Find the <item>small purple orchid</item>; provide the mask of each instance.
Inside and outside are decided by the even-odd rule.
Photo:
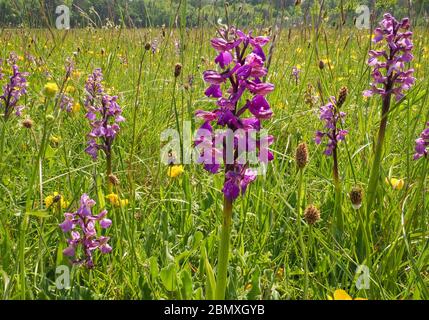
[[[89,121],[92,129],[88,136],[88,146],[85,151],[95,160],[97,159],[99,150],[103,150],[108,158],[110,155],[113,141],[120,130],[119,124],[126,120],[122,115],[122,110],[117,101],[118,97],[107,95],[105,92],[102,84],[103,76],[101,69],[95,69],[93,73],[89,76],[85,85],[86,93],[85,105],[87,112],[86,117]]]
[[[204,71],[203,78],[209,85],[205,92],[206,97],[217,99],[217,108],[212,111],[197,110],[196,116],[204,121],[197,133],[195,144],[202,151],[199,162],[204,164],[205,169],[214,174],[218,173],[223,162],[225,166],[225,180],[223,190],[226,199],[233,202],[240,194],[244,194],[249,184],[256,179],[256,171],[249,168],[249,163],[241,163],[239,159],[241,155],[238,147],[240,139],[245,138],[246,142],[245,149],[249,152],[257,152],[260,161],[267,162],[272,160],[274,155],[267,149],[273,142],[273,137],[269,136],[264,140],[250,137],[250,131],[260,132],[262,120],[271,118],[273,113],[265,96],[274,90],[274,84],[264,83],[261,79],[267,75],[267,70],[264,65],[266,58],[262,48],[269,42],[269,37],[253,37],[251,33],[246,34],[239,30],[232,27],[227,30],[219,30],[220,37],[211,40],[211,45],[218,52],[214,62],[220,67],[221,71],[211,70]],[[225,139],[228,140],[227,130],[233,133],[233,150],[227,150]],[[214,132],[215,126],[223,128]],[[248,110],[250,117],[243,117]],[[245,100],[244,104],[240,108],[240,101]]]
[[[76,257],[78,249],[81,246],[83,253],[83,257],[80,259],[75,258],[73,261],[74,264],[79,264],[84,263],[89,268],[94,268],[93,255],[93,251],[99,249],[104,254],[110,253],[112,251],[112,247],[108,244],[109,237],[103,236],[97,236],[96,223],[98,222],[102,229],[106,229],[110,227],[113,222],[105,217],[108,215],[106,210],[101,211],[98,215],[92,215],[92,207],[96,204],[94,200],[90,199],[87,194],[83,194],[80,200],[80,207],[75,213],[64,213],[65,219],[59,226],[64,233],[70,233],[71,238],[67,240],[68,246],[63,252],[64,255],[70,257]],[[80,228],[81,232],[77,231],[76,228]]]
[[[429,152],[429,122],[427,122],[426,127],[423,131],[420,136],[416,141],[415,151],[414,160],[417,160],[421,158],[426,157],[427,159]]]
[[[384,40],[387,44],[387,50],[373,50],[369,51],[370,58],[368,61],[368,65],[373,68],[372,74],[373,82],[370,84],[372,89],[364,91],[364,96],[369,97],[379,93],[383,97],[391,94],[395,95],[397,101],[401,100],[404,96],[404,91],[408,91],[415,82],[414,73],[414,69],[407,69],[405,64],[412,61],[414,57],[411,52],[413,48],[412,37],[413,33],[409,31],[410,25],[409,18],[404,18],[400,23],[390,14],[385,14],[379,26],[375,31],[373,42],[378,43]]]
[[[294,78],[296,84],[298,84],[301,71],[301,69],[300,69],[296,66],[295,66],[292,68],[291,77]]]
[[[325,132],[317,131],[315,138],[315,143],[320,145],[325,137],[328,141],[324,153],[328,156],[332,156],[334,151],[340,141],[344,141],[348,131],[346,130],[339,129],[339,122],[343,123],[346,115],[345,113],[338,110],[337,106],[337,102],[335,97],[331,97],[330,101],[327,105],[320,107],[320,120],[325,121]]]
[[[11,53],[9,58],[7,60],[12,69],[12,74],[9,79],[9,82],[3,86],[3,93],[0,97],[0,109],[3,109],[4,119],[7,120],[14,111],[17,116],[21,116],[24,106],[18,104],[21,97],[27,93],[27,89],[28,85],[27,78],[29,74],[25,72],[20,72],[17,63],[16,65],[17,59],[16,54]],[[4,79],[3,68],[2,70],[3,61],[0,60],[0,80]]]
[[[60,102],[59,104],[61,109],[69,113],[72,112],[73,105],[74,103],[74,99],[68,95],[64,93],[62,93],[60,97]]]

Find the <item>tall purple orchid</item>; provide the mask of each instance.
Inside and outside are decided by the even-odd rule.
[[[217,272],[216,299],[224,299],[227,280],[227,271],[232,220],[232,204],[240,195],[245,193],[248,185],[256,179],[256,171],[250,168],[248,160],[243,160],[243,153],[250,152],[255,152],[260,162],[267,163],[274,158],[268,148],[273,142],[273,137],[258,138],[253,134],[261,132],[262,121],[271,118],[273,113],[266,98],[267,95],[275,89],[273,84],[263,82],[262,78],[268,74],[265,65],[266,58],[262,48],[270,41],[268,37],[254,37],[251,33],[247,34],[235,28],[231,27],[219,30],[220,37],[211,40],[211,45],[217,52],[216,63],[220,70],[208,70],[204,72],[203,79],[210,85],[205,92],[205,96],[217,99],[216,108],[209,112],[200,110],[196,112],[196,116],[204,121],[197,133],[195,144],[201,151],[200,161],[206,170],[214,174],[218,173],[224,163],[225,178],[223,187],[224,201],[224,206]]]
[[[325,131],[316,131],[315,142],[317,145],[321,144],[323,140],[327,140],[324,154],[327,156],[332,156],[333,160],[333,175],[335,190],[335,198],[334,217],[335,219],[333,225],[335,235],[341,237],[343,228],[343,218],[341,212],[341,201],[342,197],[341,190],[341,186],[339,170],[338,151],[338,144],[346,138],[348,131],[342,128],[347,113],[340,111],[346,100],[348,93],[348,89],[344,87],[340,90],[338,99],[332,96],[327,104],[320,108],[320,118],[325,124]]]
[[[106,218],[107,214],[106,210],[101,211],[98,215],[92,215],[92,209],[96,203],[86,194],[82,194],[80,201],[80,206],[76,212],[64,214],[65,220],[59,226],[64,233],[70,233],[70,239],[67,240],[68,246],[63,252],[64,256],[75,257],[72,263],[79,264],[83,263],[89,268],[94,268],[93,255],[94,250],[99,249],[104,254],[112,252],[112,248],[108,243],[109,237],[103,236],[97,236],[96,224],[98,223],[102,229],[106,229],[110,227],[112,223],[111,219]],[[82,247],[82,257],[77,259],[79,247]],[[81,232],[76,229],[80,228]]]
[[[413,60],[412,50],[413,48],[412,38],[413,34],[410,30],[410,22],[408,18],[404,18],[399,22],[388,12],[375,30],[373,41],[375,44],[384,43],[384,48],[377,50],[370,50],[368,63],[372,70],[372,74],[373,82],[369,85],[372,87],[364,92],[364,96],[369,97],[376,95],[381,95],[382,99],[382,112],[374,160],[368,186],[368,191],[367,214],[371,211],[375,196],[378,183],[382,152],[390,108],[392,95],[394,95],[397,101],[401,100],[404,96],[406,91],[410,89],[415,82],[414,73],[414,69],[408,67],[408,63]]]
[[[88,146],[85,151],[96,161],[100,149],[106,154],[107,170],[107,175],[109,178],[109,190],[111,187],[110,183],[112,172],[112,145],[115,138],[120,130],[120,123],[126,121],[122,114],[122,110],[117,101],[118,97],[109,95],[105,92],[102,84],[103,76],[101,69],[95,69],[93,73],[89,76],[85,85],[86,97],[84,104],[87,111],[86,118],[90,121],[91,131],[88,135]]]
[[[10,65],[12,69],[12,74],[9,78],[9,82],[3,86],[3,93],[0,97],[0,109],[3,113],[4,120],[7,121],[10,116],[14,111],[17,116],[20,116],[25,106],[19,105],[19,101],[21,97],[27,93],[28,82],[27,81],[28,73],[24,72],[20,72],[17,64],[17,60],[14,53],[11,53],[9,59],[7,60]],[[0,60],[0,81],[5,77],[2,67],[4,61]]]

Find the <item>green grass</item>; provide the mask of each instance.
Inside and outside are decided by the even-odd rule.
[[[212,176],[196,164],[186,165],[184,174],[174,180],[167,176],[167,167],[160,162],[161,131],[177,127],[176,120],[192,120],[195,109],[212,109],[213,103],[204,97],[203,71],[212,68],[215,54],[209,44],[216,30],[207,28],[185,30],[167,29],[163,38],[161,30],[74,30],[64,33],[41,30],[2,30],[0,34],[0,56],[5,59],[12,50],[24,58],[26,51],[38,59],[37,66],[24,59],[18,65],[31,73],[25,115],[34,121],[33,131],[23,128],[14,116],[6,125],[3,161],[0,165],[0,291],[2,299],[165,299],[213,299],[222,212],[222,175]],[[309,283],[307,297],[311,299],[325,299],[336,289],[345,288],[352,296],[373,299],[428,299],[429,273],[427,160],[413,161],[414,142],[429,117],[428,101],[429,41],[426,29],[415,29],[415,62],[417,83],[402,102],[393,107],[389,120],[374,211],[367,216],[364,204],[359,211],[352,208],[348,195],[354,185],[367,187],[381,111],[381,100],[375,97],[365,101],[361,94],[369,85],[369,70],[366,64],[370,32],[355,29],[333,30],[324,28],[316,41],[314,32],[303,34],[301,30],[284,31],[278,36],[267,81],[274,83],[277,89],[268,97],[276,116],[263,125],[277,138],[273,148],[275,159],[270,166],[266,177],[260,177],[234,205],[227,299],[303,299],[305,278],[303,257],[307,257]],[[46,210],[40,198],[40,188],[43,198],[57,191],[70,203],[69,209],[74,211],[82,193],[87,193],[98,202],[95,211],[107,208],[113,224],[108,233],[114,251],[108,255],[95,255],[96,267],[92,270],[77,266],[71,268],[71,289],[59,290],[55,287],[55,268],[60,265],[71,265],[62,254],[67,242],[58,227],[65,210]],[[121,208],[112,207],[106,200],[107,188],[104,156],[94,163],[85,153],[85,136],[89,129],[83,106],[85,78],[96,66],[103,69],[106,84],[119,98],[127,121],[114,145],[113,170],[122,183],[114,190],[130,204]],[[344,86],[349,87],[349,96],[343,108],[348,114],[344,127],[350,130],[346,142],[339,145],[339,158],[344,226],[341,242],[337,242],[331,231],[335,201],[335,188],[332,177],[332,159],[323,156],[323,148],[313,144],[314,132],[322,127],[317,115],[319,104],[311,107],[304,103],[304,94],[308,84],[320,89],[324,101]],[[77,91],[71,95],[83,105],[81,111],[73,115],[61,113],[50,120],[45,117],[53,113],[55,101],[41,102],[41,91],[46,82],[54,81],[61,85],[64,75],[64,61],[74,53],[79,76],[70,81]],[[311,228],[303,221],[297,221],[299,176],[294,161],[295,148],[302,141],[309,143],[310,162],[303,175],[302,208],[312,203],[320,208],[322,220]],[[368,265],[371,281],[369,290],[357,290],[355,284],[358,276],[355,272],[358,265]],[[406,184],[400,191],[385,183],[385,177],[402,178]],[[298,84],[289,76],[294,65],[301,65],[302,73]],[[146,51],[143,46],[158,38],[158,52]],[[175,63],[183,64],[182,76],[174,80]],[[319,60],[331,60],[323,70],[319,70]],[[367,241],[363,240],[360,225],[370,234]],[[301,230],[306,253],[302,252],[298,230]],[[39,177],[38,153],[42,161],[42,181]],[[60,137],[59,143],[52,142],[51,136]],[[43,140],[47,150],[40,152]],[[192,85],[188,85],[188,76],[193,78]]]

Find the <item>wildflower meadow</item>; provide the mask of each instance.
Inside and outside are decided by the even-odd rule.
[[[82,1],[0,1],[0,225],[0,297],[4,300],[106,300],[429,300],[429,17],[429,1],[361,1],[166,1]]]

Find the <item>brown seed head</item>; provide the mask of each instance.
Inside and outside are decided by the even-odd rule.
[[[309,161],[309,156],[308,147],[306,143],[300,143],[297,148],[296,150],[295,159],[297,165],[299,169],[303,170],[308,163]]]
[[[176,78],[180,76],[182,69],[182,65],[179,63],[178,62],[175,66],[174,76],[176,77]]]
[[[110,174],[108,178],[110,183],[115,186],[119,185],[120,183],[120,181],[114,174]]]
[[[309,225],[313,225],[318,221],[320,220],[320,211],[313,205],[309,205],[305,210],[304,214],[304,218]]]
[[[350,200],[354,209],[358,210],[361,207],[363,198],[363,191],[361,187],[357,186],[353,187],[349,195],[350,196]]]
[[[150,43],[146,43],[144,48],[145,48],[146,51],[149,51],[151,48],[151,44]]]
[[[22,126],[28,129],[31,129],[34,123],[33,122],[31,119],[28,118],[22,121]]]
[[[345,103],[348,93],[348,89],[347,87],[342,87],[339,93],[339,96],[337,104],[337,108],[339,108]]]
[[[325,68],[325,64],[321,59],[319,62],[319,69],[323,70]]]

